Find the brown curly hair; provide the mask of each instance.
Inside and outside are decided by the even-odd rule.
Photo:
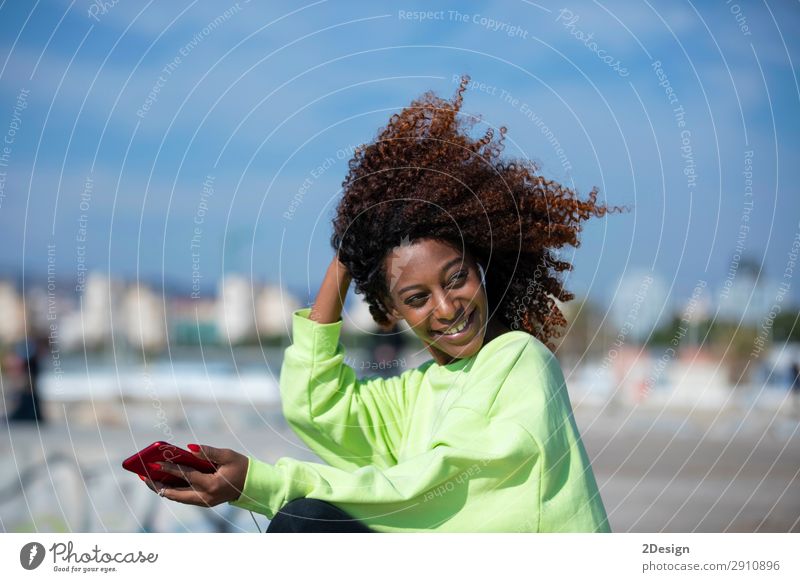
[[[385,302],[389,299],[384,262],[386,255],[402,242],[433,238],[469,251],[483,269],[490,314],[513,329],[523,329],[552,348],[552,340],[560,336],[567,322],[553,299],[565,302],[575,298],[563,285],[561,272],[573,269],[570,263],[559,259],[555,251],[566,245],[578,247],[582,221],[623,209],[619,207],[610,208],[597,202],[597,188],[593,188],[586,200],[580,200],[573,191],[538,174],[538,166],[530,160],[501,159],[506,128],[489,129],[477,140],[468,134],[479,118],[459,112],[470,77],[464,75],[452,100],[446,101],[428,91],[392,118],[373,142],[357,148],[351,161],[333,223],[331,243],[354,280],[356,293],[364,294],[374,321],[385,327],[393,323]]]

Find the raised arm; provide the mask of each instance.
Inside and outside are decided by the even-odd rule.
[[[281,399],[285,419],[309,447],[328,463],[339,468],[352,469],[369,464],[388,466],[395,462],[411,395],[407,380],[418,372],[412,369],[402,375],[389,378],[377,377],[358,379],[354,369],[345,362],[345,353],[340,341],[342,307],[351,279],[344,266],[335,256],[328,268],[313,307],[297,310],[293,315],[292,326],[293,344],[285,351],[280,380]]]
[[[340,320],[346,295],[351,282],[351,277],[344,266],[338,259],[338,254],[333,259],[329,265],[309,316],[314,321],[321,323],[333,323]]]

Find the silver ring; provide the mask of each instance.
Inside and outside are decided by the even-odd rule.
[[[160,497],[164,497],[165,492],[165,488],[163,487],[158,491],[158,494]]]

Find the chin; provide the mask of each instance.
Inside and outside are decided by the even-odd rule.
[[[439,334],[429,336],[428,341],[432,343],[435,347],[452,358],[460,359],[471,357],[481,349],[485,335],[485,327],[480,308],[475,308],[468,318],[468,324],[462,332],[451,337]]]

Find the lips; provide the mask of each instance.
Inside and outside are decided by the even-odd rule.
[[[472,327],[477,309],[473,309],[466,320],[461,319],[463,323],[459,323],[447,329],[457,329],[460,324],[465,326],[459,331],[455,333],[444,333],[440,331],[431,330],[431,335],[440,338],[452,339],[461,337],[472,328]]]

